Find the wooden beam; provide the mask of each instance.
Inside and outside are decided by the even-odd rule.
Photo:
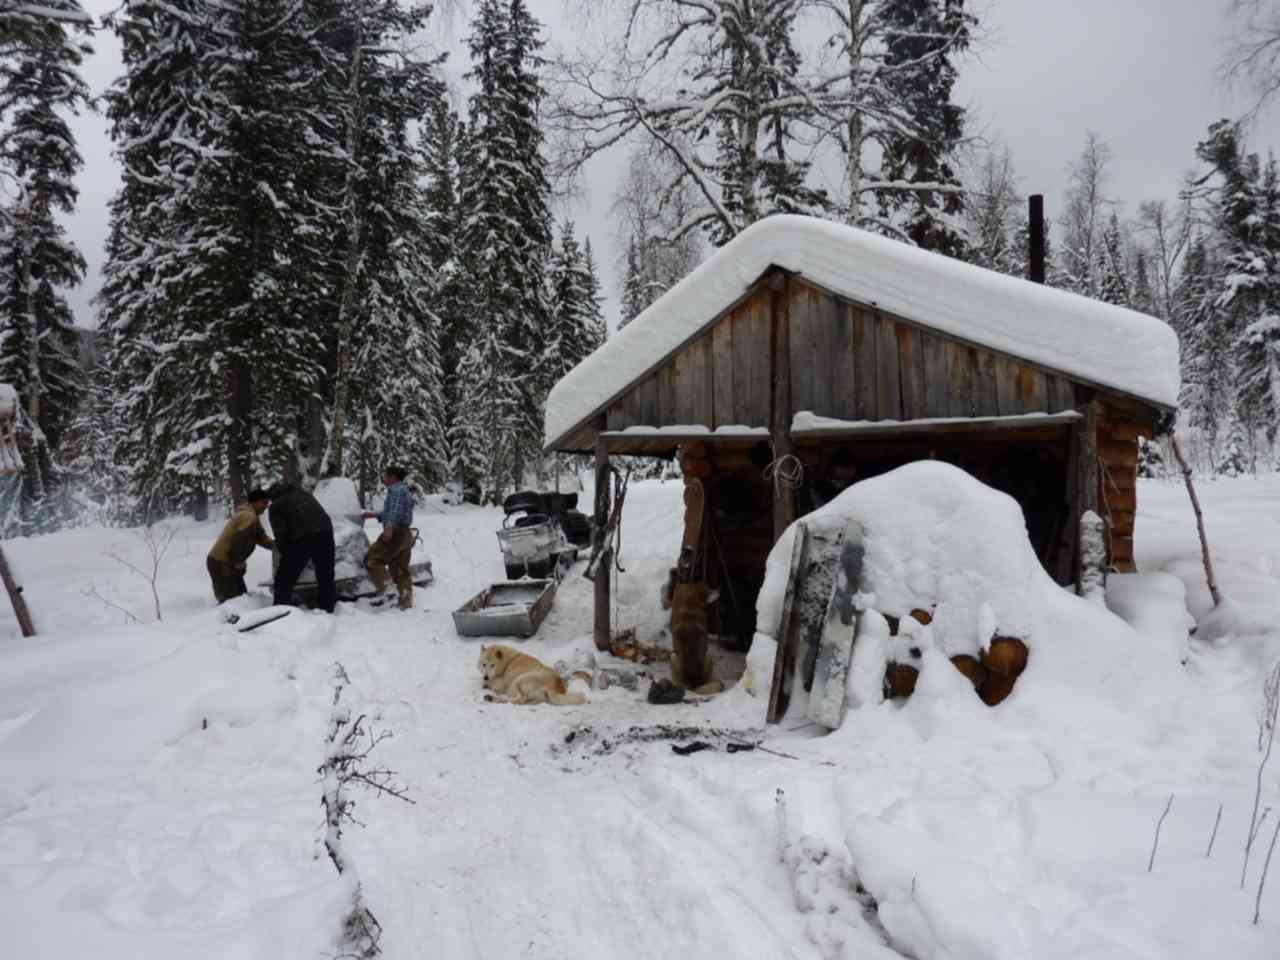
[[[609,458],[608,446],[603,437],[605,424],[603,415],[598,415],[595,424],[597,435],[595,454],[595,503],[593,533],[593,550],[603,550],[594,581],[594,599],[593,638],[596,649],[602,651],[610,650],[612,645],[612,631],[610,617],[610,591],[612,568],[612,551],[602,547],[611,506]]]
[[[846,425],[819,426],[791,430],[793,440],[827,437],[862,437],[970,433],[998,430],[1038,430],[1048,427],[1063,427],[1076,424],[1084,418],[1076,410],[1050,415],[1022,415],[969,418],[948,418],[896,421],[853,422]]]
[[[792,422],[790,326],[791,280],[789,275],[779,272],[770,278],[771,378],[770,430],[775,461],[793,454],[790,431]],[[774,478],[773,490],[773,537],[775,542],[795,518],[794,488]]]

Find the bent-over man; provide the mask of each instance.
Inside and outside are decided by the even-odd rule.
[[[265,533],[259,517],[268,507],[269,496],[264,490],[256,489],[249,492],[247,500],[228,520],[207,556],[207,569],[211,578],[213,593],[218,603],[243,595],[247,592],[244,576],[247,569],[247,561],[257,546],[272,548],[275,542]]]
[[[335,574],[335,547],[332,520],[317,499],[309,493],[289,483],[283,482],[272,486],[268,492],[272,502],[268,514],[273,533],[281,555],[274,581],[274,603],[280,605],[292,604],[294,587],[308,560],[314,565],[317,587],[317,607],[333,614],[336,603]]]
[[[377,513],[367,511],[363,513],[364,519],[378,519],[383,525],[383,531],[369,549],[366,565],[378,595],[373,602],[376,606],[383,602],[388,576],[388,566],[396,584],[399,609],[410,610],[413,604],[413,586],[409,570],[413,537],[411,527],[413,520],[413,498],[404,482],[407,473],[402,467],[391,465],[384,470],[383,478],[386,494],[382,511]]]

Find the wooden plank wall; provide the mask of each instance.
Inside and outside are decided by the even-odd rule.
[[[1029,364],[945,337],[868,307],[847,303],[794,277],[791,283],[789,354],[791,409],[842,420],[870,420],[999,416],[1073,409],[1072,382]],[[608,409],[609,430],[639,425],[769,426],[771,370],[768,290],[763,286],[703,336],[689,344]]]
[[[769,426],[772,380],[768,288],[763,288],[715,325],[710,331],[690,343],[608,408],[608,430],[618,430],[633,426]]]

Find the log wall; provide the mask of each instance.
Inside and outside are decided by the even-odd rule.
[[[1138,447],[1138,436],[1150,438],[1153,430],[1149,415],[1135,405],[1108,398],[1101,402],[1098,423],[1099,494],[1098,499],[1099,509],[1106,522],[1108,553],[1111,566],[1121,572],[1135,572],[1134,549]]]

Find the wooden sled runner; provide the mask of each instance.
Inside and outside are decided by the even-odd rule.
[[[812,530],[803,522],[797,525],[777,642],[778,646],[767,714],[768,723],[778,723],[786,713],[792,697],[801,689],[809,694],[806,718],[832,730],[841,725],[848,671],[857,624],[856,598],[860,583],[865,548],[861,525],[851,520],[844,529],[832,534]]]

